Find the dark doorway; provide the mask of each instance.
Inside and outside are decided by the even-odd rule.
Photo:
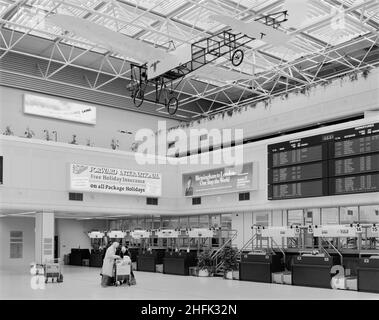
[[[57,259],[59,258],[58,253],[59,255],[58,249],[59,245],[58,247],[58,236],[54,236],[54,258]]]

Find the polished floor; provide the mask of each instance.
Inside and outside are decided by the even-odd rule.
[[[369,300],[375,299],[379,300],[379,294],[372,294],[359,292],[300,287],[272,284],[265,284],[239,281],[235,280],[225,280],[221,278],[203,278],[187,276],[178,276],[155,273],[135,272],[138,285],[130,287],[115,287],[101,288],[100,283],[99,269],[95,268],[64,266],[64,282],[59,284],[55,283],[48,283],[45,288],[36,290],[31,288],[31,276],[26,269],[15,268],[11,269],[0,269],[0,299],[52,299],[56,300],[91,299],[110,299],[123,300],[127,299],[150,300],[195,300],[202,300],[213,299],[218,300],[249,299],[253,300],[268,299],[278,300],[283,299],[299,300],[340,299],[358,300],[362,299]]]

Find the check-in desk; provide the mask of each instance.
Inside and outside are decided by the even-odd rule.
[[[137,258],[141,249],[137,247],[130,247],[129,249],[128,247],[129,254],[130,252],[130,257],[132,262],[137,262]]]
[[[159,264],[163,264],[163,260],[165,253],[166,249],[154,249],[150,250],[144,251],[139,253],[137,257],[137,270],[139,271],[156,272],[156,265]]]
[[[92,250],[90,255],[89,264],[90,267],[102,267],[103,261],[103,252],[99,250]]]
[[[240,280],[244,281],[248,281],[270,283],[272,282],[272,273],[279,272],[284,270],[281,260],[281,255],[277,254],[254,253],[252,254],[243,254],[241,257],[241,261],[239,267],[239,274]]]
[[[292,285],[326,288],[331,288],[331,281],[332,277],[331,273],[331,269],[334,265],[338,264],[338,257],[319,255],[299,255],[294,258],[292,265]]]
[[[376,257],[364,258],[359,259],[357,271],[358,283],[358,291],[371,292],[375,293],[379,293],[379,256],[374,256]]]
[[[189,275],[189,268],[197,265],[197,252],[198,251],[194,250],[189,252],[185,251],[174,252],[174,251],[170,252],[166,252],[163,261],[163,274],[185,275]]]
[[[78,266],[82,266],[83,260],[84,259],[90,259],[90,253],[89,249],[77,249],[73,248],[71,249],[70,258],[70,265]]]

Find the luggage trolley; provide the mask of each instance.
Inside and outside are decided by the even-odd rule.
[[[55,279],[57,283],[59,283],[63,282],[62,266],[61,268],[62,263],[61,259],[52,259],[50,260],[46,260],[46,262],[44,265],[45,284],[46,283],[47,283],[49,279],[49,277],[53,283]]]
[[[129,259],[115,259],[114,264],[114,284],[115,286],[119,286],[125,283],[130,286],[132,284],[130,283],[131,277],[131,260]]]

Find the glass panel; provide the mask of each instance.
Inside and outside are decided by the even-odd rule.
[[[180,217],[179,222],[179,228],[185,229],[183,228],[188,228],[188,216],[182,217],[184,216]]]
[[[339,215],[338,210],[338,208],[322,208],[321,211],[321,225],[335,224],[339,224],[339,220],[338,215]]]
[[[23,244],[21,243],[10,243],[10,259],[22,259]]]
[[[138,226],[138,219],[136,218],[131,218],[129,221],[129,230],[133,230],[137,228]]]
[[[172,217],[171,219],[171,223],[170,230],[171,228],[174,229],[179,228],[179,218],[177,217]]]
[[[359,208],[360,212],[360,223],[379,223],[379,205],[375,206],[362,206]]]
[[[155,216],[157,217],[154,217],[153,222],[153,229],[157,229],[161,228],[161,218],[159,216]]]
[[[152,229],[153,225],[153,217],[151,216],[147,217],[145,219],[145,225],[143,229],[147,229],[148,230]]]
[[[10,231],[10,258],[13,259],[19,259],[23,257],[23,232],[21,231]]]
[[[320,225],[321,223],[321,209],[319,208],[312,208],[310,209],[306,209],[305,212],[305,221],[307,224]],[[311,222],[306,222],[309,221]]]
[[[270,212],[268,211],[262,211],[260,212],[254,212],[253,215],[253,224],[264,226],[269,226],[269,220]]]
[[[295,224],[299,225],[303,225],[304,223],[304,214],[303,210],[288,210],[287,226],[290,226]]]
[[[165,229],[169,229],[173,226],[171,226],[171,221],[170,217],[162,217],[162,228]]]
[[[209,223],[210,227],[212,227],[217,228],[221,226],[221,218],[220,214],[216,214],[218,215],[210,215],[209,218]]]
[[[358,207],[341,207],[340,210],[340,223],[342,224],[357,223],[359,222],[358,215]]]
[[[189,216],[189,227],[192,228],[197,228],[199,225],[199,216]]]
[[[223,229],[230,230],[232,229],[232,214],[222,214],[221,217],[221,226]]]
[[[199,227],[202,228],[208,228],[209,226],[209,216],[207,215],[201,215],[199,218]]]

